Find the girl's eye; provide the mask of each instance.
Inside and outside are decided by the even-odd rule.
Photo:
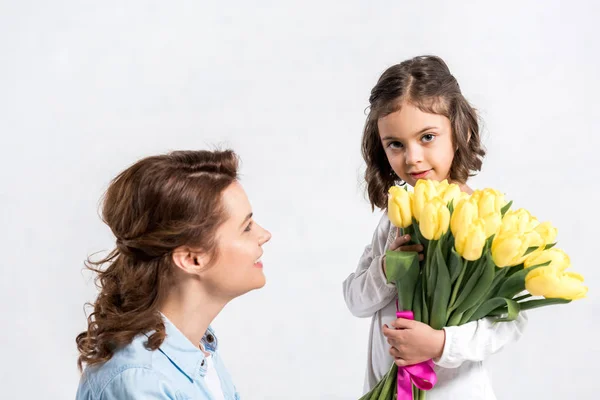
[[[252,222],[250,222],[244,230],[244,232],[249,232],[251,230],[252,226]]]
[[[422,136],[422,141],[425,142],[430,142],[434,140],[435,136],[432,134],[426,134]]]
[[[389,143],[388,146],[389,147],[393,149],[399,149],[403,147],[404,147],[402,143],[397,141],[393,141]]]

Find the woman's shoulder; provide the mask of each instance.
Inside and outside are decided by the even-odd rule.
[[[161,378],[162,374],[154,368],[154,361],[157,351],[150,350],[145,347],[146,335],[139,335],[129,344],[116,351],[108,361],[98,364],[87,366],[82,374],[78,391],[77,400],[105,398],[112,399],[112,397],[100,397],[107,389],[121,393],[126,393],[128,386],[141,387],[150,385],[154,387]]]

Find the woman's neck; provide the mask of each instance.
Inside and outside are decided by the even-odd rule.
[[[199,346],[209,326],[228,301],[214,297],[193,282],[189,283],[171,291],[166,300],[160,308],[160,310],[195,346]]]

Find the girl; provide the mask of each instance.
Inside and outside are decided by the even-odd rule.
[[[480,142],[477,114],[462,95],[458,84],[445,63],[439,57],[425,56],[405,61],[386,70],[371,91],[370,109],[364,129],[362,151],[367,167],[365,175],[368,194],[372,207],[387,208],[387,190],[396,183],[414,186],[418,179],[445,180],[459,184],[462,190],[468,193],[473,192],[467,185],[467,178],[481,169],[482,159],[485,154]],[[368,393],[387,372],[393,362],[400,366],[415,364],[430,359],[436,364],[437,384],[427,395],[429,400],[456,399],[496,399],[482,362],[489,356],[520,337],[527,321],[523,313],[513,322],[494,323],[487,318],[460,326],[435,330],[423,323],[395,318],[397,292],[395,286],[387,283],[385,272],[385,250],[413,251],[422,252],[422,246],[407,245],[411,237],[400,236],[384,213],[375,231],[371,245],[366,247],[355,273],[350,274],[343,284],[346,304],[354,316],[371,318],[366,378],[364,391]]]
[[[79,353],[78,366],[86,365],[77,394],[77,400],[150,399],[216,399],[233,400],[239,397],[219,355],[219,342],[210,324],[230,300],[265,284],[261,261],[262,245],[270,239],[270,233],[254,222],[251,207],[243,189],[237,180],[238,157],[231,151],[182,151],[143,159],[121,173],[111,183],[105,195],[102,218],[116,236],[116,247],[105,259],[87,264],[96,274],[100,292],[89,317],[87,330],[78,335],[76,340]],[[102,271],[97,267],[106,263],[108,267]]]

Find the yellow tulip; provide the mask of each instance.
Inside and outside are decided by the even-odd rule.
[[[583,283],[584,278],[580,274],[572,272],[565,272],[553,267],[547,266],[537,268],[528,273],[525,279],[525,286],[528,292],[535,296],[543,296],[546,298],[559,298],[573,300],[584,298],[586,296],[588,289]]]
[[[481,216],[481,218],[484,222],[484,229],[486,238],[490,237],[497,232],[502,222],[502,218],[501,213],[491,213],[484,216]]]
[[[550,222],[543,222],[535,227],[535,231],[539,234],[544,244],[550,244],[555,243],[558,231]]]
[[[482,251],[485,245],[486,241],[484,221],[480,219],[477,219],[469,224],[462,226],[455,235],[455,249],[464,259],[473,261],[478,259],[482,256]]]
[[[454,203],[456,205],[459,201],[464,200],[468,200],[470,197],[470,195],[466,193],[461,191],[458,197]]]
[[[481,216],[487,215],[491,213],[500,213],[502,209],[506,204],[503,193],[493,189],[487,188],[486,189],[479,191],[477,198],[477,202],[479,207],[479,212]]]
[[[458,231],[472,223],[472,222],[478,218],[478,208],[476,203],[471,199],[466,200],[461,200],[455,205],[454,210],[452,214],[451,221],[451,230],[454,236],[458,235]]]
[[[518,209],[516,213],[517,217],[518,217],[517,224],[519,231],[524,232],[528,232],[533,230],[539,223],[538,219],[530,214],[527,210],[523,209]]]
[[[421,214],[421,220],[419,225],[422,235],[429,240],[437,240],[448,230],[450,219],[450,213],[447,205],[438,197],[436,197],[427,203],[423,208]]]
[[[420,221],[421,212],[427,203],[437,196],[437,186],[440,183],[429,180],[418,180],[414,188],[414,192],[412,206],[413,214],[416,220]]]
[[[405,228],[411,225],[412,223],[411,201],[409,192],[404,189],[397,186],[393,186],[389,189],[388,206],[388,217],[393,225],[400,228]]]
[[[498,235],[501,235],[508,231],[528,232],[534,229],[540,222],[534,217],[525,209],[519,209],[517,210],[511,210],[506,213],[502,219],[502,223],[498,232]]]
[[[539,252],[535,252],[528,256],[524,263],[524,267],[527,268],[545,263],[549,261],[551,262],[548,266],[559,269],[560,271],[564,271],[566,269],[570,266],[570,259],[568,255],[562,250],[553,248]]]
[[[520,234],[507,232],[507,233],[495,237],[492,243],[491,251],[493,260],[496,265],[501,268],[509,266],[514,266],[523,262],[526,257],[524,254],[529,247],[529,240],[527,240],[526,236]]]
[[[489,237],[496,233],[501,225],[502,221],[502,216],[501,212],[502,208],[506,203],[503,194],[493,189],[485,189],[478,192],[476,197],[478,206],[478,214],[485,222],[485,229],[486,237]]]
[[[440,187],[438,187],[438,196],[441,197],[444,203],[449,204],[452,200],[454,205],[456,205],[458,201],[462,198],[461,191],[459,186],[455,184],[449,184],[442,191]]]
[[[552,230],[545,226],[536,231],[536,228],[540,225],[538,220],[530,214],[527,210],[521,209],[508,211],[504,217],[492,244],[492,258],[498,267],[514,266],[523,263],[527,257],[525,254],[530,247],[540,247],[546,244],[545,240],[540,233],[545,235],[546,239],[551,238]]]
[[[433,185],[438,193],[442,193],[448,188],[449,184],[447,179],[445,179],[441,181],[431,181]]]

